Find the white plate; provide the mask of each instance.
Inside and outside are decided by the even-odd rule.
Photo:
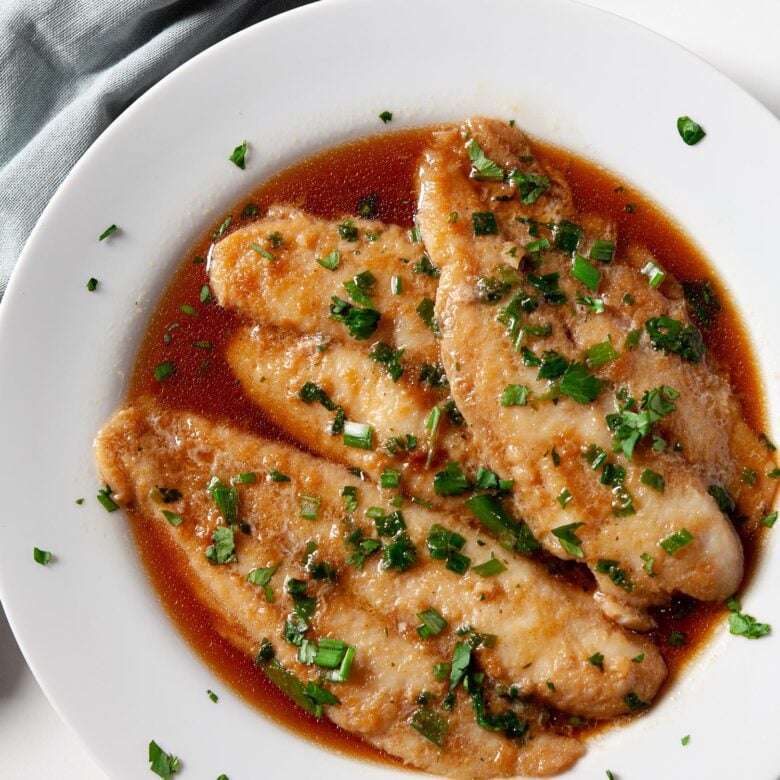
[[[769,400],[780,390],[780,350],[775,346],[780,156],[780,125],[764,108],[693,55],[625,20],[561,0],[372,0],[329,0],[272,19],[232,37],[188,63],[147,93],[106,131],[74,169],[45,212],[25,249],[0,310],[0,493],[3,497],[0,595],[22,649],[48,696],[113,779],[147,777],[146,749],[150,738],[183,758],[182,777],[214,777],[223,772],[235,780],[282,772],[288,777],[381,778],[398,773],[330,753],[272,723],[219,683],[170,624],[146,579],[120,513],[107,515],[94,500],[98,480],[91,449],[93,435],[121,401],[138,339],[165,281],[191,242],[233,203],[273,172],[304,155],[340,140],[384,130],[376,115],[392,109],[396,128],[482,113],[514,118],[531,132],[600,162],[643,190],[680,222],[719,269],[752,331]],[[777,637],[749,642],[721,630],[679,683],[644,718],[590,741],[588,755],[565,777],[602,778],[607,767],[625,779],[701,777],[770,780],[779,774],[780,742],[776,737]],[[762,565],[745,600],[746,610],[779,625],[778,574]],[[674,122],[679,114],[692,115],[709,131],[705,141],[692,149],[680,142]],[[243,173],[225,158],[244,137],[252,144],[248,167]],[[33,545],[54,551],[55,562],[45,569],[31,560]],[[97,235],[114,221],[122,231],[98,244]],[[101,279],[96,294],[84,290],[90,275]],[[218,706],[207,700],[207,687],[221,693]],[[763,560],[769,563],[776,545],[772,538]],[[769,410],[777,431],[778,408]]]

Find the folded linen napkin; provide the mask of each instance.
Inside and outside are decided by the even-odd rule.
[[[207,47],[246,26],[312,0],[95,0],[4,0],[0,4],[0,301],[13,267],[34,224],[62,180],[91,143],[126,107],[163,76]]]

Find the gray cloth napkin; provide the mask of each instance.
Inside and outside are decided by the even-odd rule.
[[[241,28],[312,0],[118,0],[1,0],[0,5],[0,300],[4,294],[12,269],[35,222],[65,176],[91,143],[121,112],[154,83],[192,56]]]

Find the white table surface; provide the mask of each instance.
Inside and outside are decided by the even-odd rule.
[[[777,31],[780,27],[780,0],[743,0],[739,4],[726,0],[590,0],[589,4],[635,21],[689,48],[726,74],[780,117],[780,47],[777,43]],[[59,717],[43,695],[18,648],[0,607],[0,778],[19,780],[107,780],[107,776],[95,763],[77,737]]]

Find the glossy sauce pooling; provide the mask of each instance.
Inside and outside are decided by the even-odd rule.
[[[247,400],[229,370],[222,349],[240,318],[217,307],[209,294],[205,260],[220,220],[191,251],[176,272],[151,320],[137,359],[128,401],[150,392],[171,408],[190,410],[272,438],[288,438]],[[682,281],[710,279],[724,307],[713,327],[703,333],[708,347],[726,369],[741,400],[747,421],[759,432],[764,422],[763,398],[749,341],[736,311],[705,260],[678,228],[648,201],[607,172],[567,152],[538,143],[534,147],[539,158],[565,172],[579,210],[599,213],[618,223],[618,255],[631,242],[643,243],[662,266]],[[309,158],[272,178],[233,209],[225,234],[248,223],[274,203],[290,203],[323,218],[340,219],[354,214],[359,199],[375,192],[378,196],[378,220],[412,227],[416,199],[415,178],[419,156],[430,138],[431,129],[400,132],[352,142]],[[325,720],[317,721],[296,707],[265,678],[260,669],[219,636],[219,619],[198,604],[188,584],[186,559],[166,546],[154,528],[131,516],[131,523],[144,563],[170,616],[214,672],[255,705],[288,727],[331,747],[366,757],[395,761]],[[680,602],[656,613],[660,627],[653,633],[673,678],[701,645],[726,610],[722,605]],[[761,534],[738,528],[745,550],[747,577],[754,566]],[[154,367],[166,361],[174,361],[177,373],[161,383],[154,379]],[[667,641],[672,630],[686,634],[685,647],[671,647]]]

